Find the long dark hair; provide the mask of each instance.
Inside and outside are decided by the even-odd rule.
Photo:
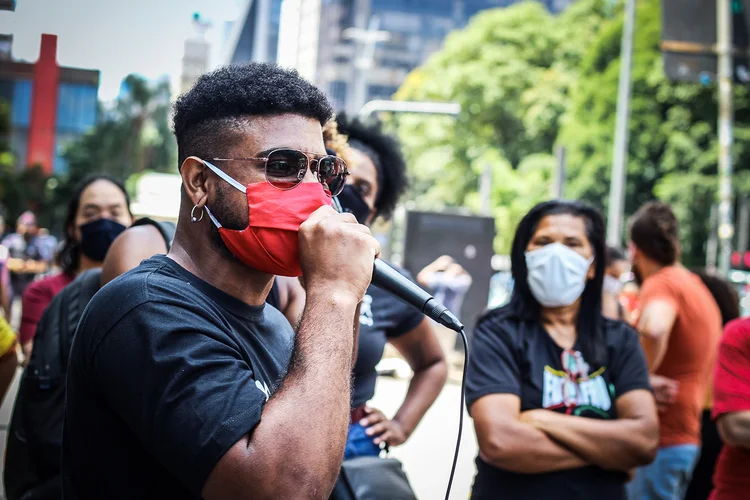
[[[80,200],[84,190],[93,183],[100,180],[105,180],[113,184],[120,189],[125,197],[128,211],[130,214],[130,198],[123,183],[111,176],[106,174],[92,174],[83,179],[77,186],[72,197],[69,201],[64,228],[65,234],[64,242],[55,260],[65,274],[75,274],[80,265],[80,242],[76,241],[73,236],[75,228],[75,220],[80,204]]]
[[[513,240],[511,254],[511,272],[515,283],[510,303],[503,308],[510,315],[526,321],[541,321],[540,305],[531,292],[527,280],[528,272],[525,256],[527,246],[537,229],[539,222],[548,215],[569,214],[584,219],[587,237],[592,247],[595,267],[595,275],[586,285],[581,297],[581,304],[578,320],[578,338],[584,357],[591,362],[603,364],[606,354],[601,307],[603,281],[606,265],[605,225],[601,213],[589,205],[575,201],[554,200],[537,204],[519,223]]]

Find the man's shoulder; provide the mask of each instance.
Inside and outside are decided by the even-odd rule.
[[[737,347],[742,347],[750,351],[750,318],[741,318],[730,322],[726,326],[721,340],[722,344],[731,345]]]

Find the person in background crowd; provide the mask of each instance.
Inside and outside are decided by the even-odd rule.
[[[713,479],[714,489],[710,500],[745,500],[750,498],[750,475],[747,468],[750,463],[750,319],[738,319],[728,324],[721,339],[714,375],[713,414],[724,445],[716,465]]]
[[[464,298],[472,283],[471,275],[449,255],[443,255],[421,270],[417,276],[417,282],[424,287],[433,291],[435,299],[459,316]]]
[[[15,348],[17,336],[9,324],[10,316],[9,291],[9,276],[6,265],[9,253],[6,247],[0,245],[0,404],[1,404],[5,394],[13,379],[18,362],[17,356]]]
[[[383,443],[392,446],[400,445],[407,440],[439,394],[447,377],[447,363],[430,321],[415,309],[372,285],[367,290],[360,307],[357,357],[354,367],[354,387],[351,405],[352,409],[345,458],[361,456],[377,456]],[[343,210],[353,214],[359,223],[370,226],[377,218],[389,219],[407,185],[405,161],[396,140],[384,134],[378,125],[366,126],[358,121],[349,121],[342,115],[338,120],[339,130],[348,137],[350,159],[353,163],[347,183],[338,198]],[[382,358],[386,343],[391,343],[404,357],[414,372],[406,398],[393,418],[389,419],[380,411],[366,405],[374,395],[377,376],[375,368]],[[298,290],[292,294],[300,300],[296,307],[303,308],[305,293]],[[292,311],[290,321],[300,313]],[[289,310],[282,300],[280,309]],[[410,277],[406,271],[400,270],[405,276]]]
[[[650,374],[650,379],[660,411],[660,440],[659,451],[653,464],[637,470],[634,479],[629,485],[630,499],[684,498],[700,451],[701,414],[710,382],[710,377],[721,332],[721,313],[709,290],[698,277],[679,264],[680,252],[678,223],[670,207],[660,202],[650,202],[639,209],[633,217],[630,230],[632,266],[636,281],[642,283],[640,296],[641,310],[638,327]]]
[[[467,406],[474,424],[480,450],[471,500],[589,498],[624,499],[629,470],[652,462],[658,445],[658,421],[654,399],[650,391],[647,368],[636,332],[625,323],[604,318],[601,307],[605,263],[604,222],[599,212],[583,203],[557,200],[538,204],[520,221],[512,244],[511,265],[515,285],[510,303],[481,316],[474,330],[467,376]]]
[[[606,250],[606,267],[603,285],[602,308],[604,316],[611,319],[629,322],[629,314],[621,302],[620,298],[624,285],[623,277],[628,273],[630,266],[625,254],[619,249],[608,246]]]
[[[158,254],[167,254],[174,230],[172,223],[159,223],[147,218],[142,218],[126,229],[111,243],[101,266],[88,269],[78,273],[75,280],[55,295],[41,317],[34,340],[34,354],[21,376],[8,430],[3,478],[6,498],[10,500],[58,500],[63,497],[59,455],[63,423],[65,392],[65,378],[68,356],[62,354],[69,351],[76,327],[90,298],[103,286],[116,277],[139,265],[141,261]]]
[[[8,266],[11,278],[11,300],[22,297],[26,288],[34,279],[38,275],[47,271],[51,262],[50,257],[38,235],[37,217],[30,211],[26,211],[17,219],[16,232],[8,235],[2,239],[2,245],[8,248],[9,252]]]
[[[722,448],[722,442],[716,424],[712,419],[713,395],[713,384],[711,384],[706,399],[701,421],[701,437],[702,443],[699,459],[693,473],[692,478],[684,500],[703,500],[708,499],[713,488],[713,476],[716,463]],[[719,308],[724,327],[730,322],[740,317],[739,300],[739,294],[732,284],[722,276],[705,270],[699,270],[694,272],[702,280],[714,298]]]
[[[65,498],[200,498],[206,499],[327,498],[336,480],[344,452],[349,415],[355,311],[369,284],[379,243],[349,214],[338,214],[330,207],[331,197],[340,194],[348,173],[342,160],[326,154],[321,129],[333,112],[323,93],[293,72],[266,62],[227,66],[202,76],[175,104],[174,123],[182,181],[180,216],[170,254],[152,258],[105,286],[93,297],[80,321],[70,352],[62,449],[63,490]],[[296,334],[280,312],[264,305],[275,275],[303,276],[309,297]]]
[[[0,312],[2,312],[6,320],[10,321],[11,307],[11,302],[10,275],[8,268],[9,250],[4,245],[0,245]]]
[[[81,272],[101,266],[110,244],[124,229],[132,224],[133,218],[130,209],[130,199],[123,184],[108,175],[96,174],[85,178],[78,186],[69,202],[65,223],[65,240],[56,260],[62,271],[37,281],[29,285],[23,296],[22,318],[19,332],[24,354],[27,360],[31,354],[33,340],[37,325],[45,309],[55,295],[72,281]]]

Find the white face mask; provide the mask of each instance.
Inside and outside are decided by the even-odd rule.
[[[609,275],[605,275],[603,283],[603,290],[607,293],[613,295],[619,295],[624,287],[624,284],[622,280],[615,278]]]
[[[530,251],[525,253],[528,275],[527,281],[532,294],[543,307],[562,307],[571,305],[580,297],[585,287],[588,270],[593,261],[593,257],[587,260],[568,247],[560,243],[553,243],[536,250]]]

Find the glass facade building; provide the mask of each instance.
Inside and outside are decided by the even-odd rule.
[[[420,65],[433,53],[440,49],[446,36],[452,31],[464,27],[475,14],[487,9],[510,6],[520,0],[282,0],[281,5],[281,26],[270,22],[268,34],[278,36],[276,58],[281,65],[295,68],[327,92],[336,107],[354,113],[367,101],[375,99],[389,99],[403,82],[409,72]],[[563,9],[573,0],[542,0],[543,4],[554,14]],[[365,43],[365,30],[372,32],[382,32],[388,39]],[[246,51],[233,53],[233,62],[252,60]],[[254,1],[257,7],[265,1],[268,9],[278,4],[277,0]],[[364,58],[367,70],[360,71]],[[252,24],[247,18],[245,24]]]

